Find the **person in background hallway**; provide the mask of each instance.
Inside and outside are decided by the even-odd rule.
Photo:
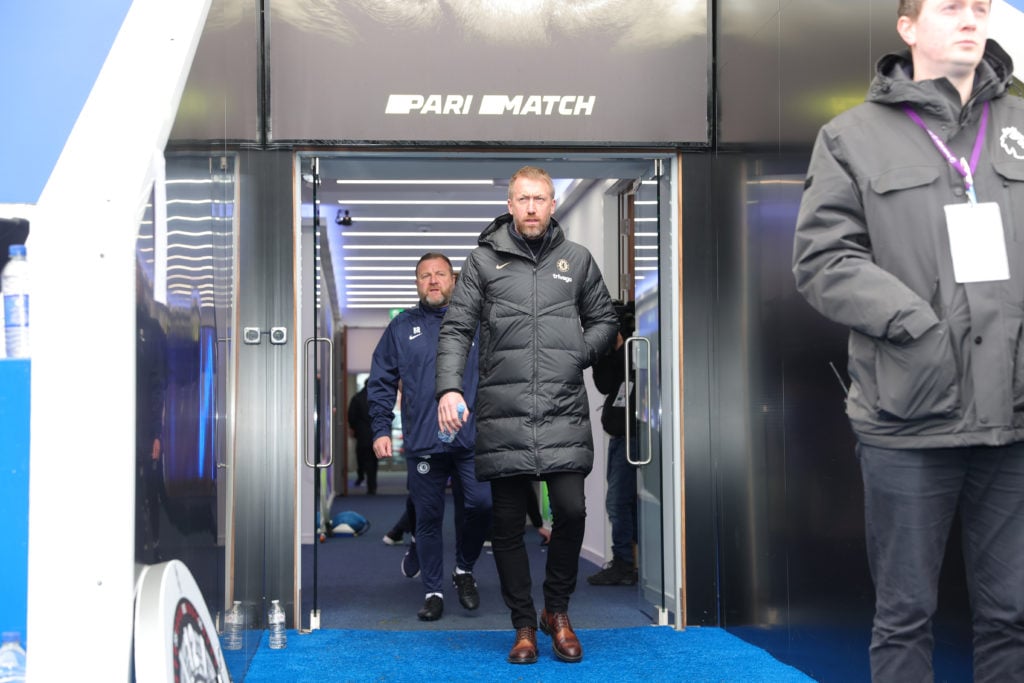
[[[637,425],[635,418],[635,389],[631,378],[627,378],[626,365],[625,340],[632,335],[635,328],[635,311],[633,301],[619,307],[619,328],[614,349],[599,360],[593,368],[593,379],[598,390],[606,396],[601,415],[602,427],[609,436],[606,475],[607,480],[606,511],[611,524],[612,548],[612,560],[604,569],[586,578],[591,585],[635,585],[637,581],[635,554],[637,534],[637,467],[627,460],[626,420],[630,418],[630,452],[635,460],[638,452]]]
[[[481,552],[491,517],[491,499],[489,487],[478,482],[474,474],[474,456],[475,420],[469,419],[450,444],[440,441],[436,419],[437,405],[434,386],[436,349],[439,329],[453,289],[454,275],[450,260],[441,253],[426,253],[416,265],[416,285],[420,301],[417,306],[403,311],[391,321],[373,353],[369,387],[370,407],[375,437],[373,447],[376,458],[392,457],[391,433],[398,385],[401,381],[401,408],[409,492],[413,502],[415,517],[415,556],[426,593],[424,604],[417,616],[422,621],[438,620],[443,614],[443,552],[442,531],[448,477],[460,481],[463,513],[456,534],[456,563],[451,579],[463,607],[472,611],[479,606],[479,593],[472,571]],[[475,351],[467,357],[466,381],[460,387],[469,403],[475,399],[477,386],[477,355]],[[403,573],[410,577],[407,554],[402,563]]]
[[[414,534],[415,530],[415,516],[414,509],[411,497],[407,495],[405,506],[401,515],[395,523],[385,534],[382,540],[386,545],[400,545],[404,543],[404,538],[405,534]]]
[[[375,495],[377,491],[378,462],[373,451],[373,433],[370,416],[367,385],[365,381],[360,390],[354,395],[350,401],[347,413],[349,428],[356,442],[356,454],[359,474],[355,485],[359,486],[365,477],[368,495]]]
[[[933,677],[933,622],[941,566],[951,524],[959,512],[973,627],[974,681],[1024,681],[1024,326],[1024,101],[1006,93],[1012,81],[1012,61],[999,45],[988,38],[990,0],[902,0],[895,28],[910,50],[881,57],[866,101],[823,126],[813,149],[796,226],[793,269],[798,290],[826,317],[850,327],[848,413],[856,438],[864,491],[868,559],[876,595],[870,658],[873,681],[930,681]]]
[[[538,616],[533,602],[529,559],[523,542],[531,488],[538,477],[547,482],[553,521],[543,589],[545,605],[540,615],[540,629],[551,635],[555,656],[566,662],[578,662],[584,653],[568,617],[569,599],[575,588],[585,525],[584,479],[594,463],[592,437],[583,371],[611,348],[618,321],[600,271],[588,249],[569,241],[552,215],[556,203],[551,177],[540,168],[524,167],[511,176],[508,198],[508,213],[498,217],[480,234],[478,247],[467,257],[440,332],[437,362],[438,425],[447,431],[459,427],[458,404],[465,403],[478,420],[476,468],[477,478],[491,482],[493,505],[493,549],[503,598],[510,611],[515,640],[507,661],[518,664],[536,662]],[[475,402],[461,391],[472,371],[465,363],[477,346],[474,342],[478,327],[481,347],[479,389]]]

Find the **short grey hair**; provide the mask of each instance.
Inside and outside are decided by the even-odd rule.
[[[548,186],[551,197],[549,198],[554,199],[554,187],[553,182],[549,174],[544,170],[538,167],[530,166],[524,166],[515,172],[510,179],[508,189],[508,198],[512,201],[513,186],[517,179],[522,177],[545,182]]]

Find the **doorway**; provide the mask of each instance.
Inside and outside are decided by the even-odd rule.
[[[662,350],[679,348],[672,335],[679,325],[664,324],[666,313],[678,308],[661,284],[674,269],[666,246],[679,225],[674,155],[520,154],[410,152],[380,153],[318,151],[298,154],[295,158],[300,249],[294,272],[304,274],[298,287],[297,315],[303,339],[332,339],[333,361],[320,342],[303,352],[301,394],[307,406],[297,408],[307,450],[319,444],[335,457],[328,469],[326,457],[312,457],[321,467],[304,467],[299,505],[301,556],[301,590],[303,601],[302,627],[332,626],[345,604],[331,604],[331,572],[320,566],[332,558],[334,545],[369,541],[378,544],[391,519],[381,519],[366,539],[326,540],[316,547],[333,509],[353,508],[361,493],[350,489],[346,469],[354,468],[343,417],[357,373],[366,372],[375,341],[395,312],[416,303],[413,268],[420,254],[436,249],[449,255],[457,272],[484,225],[504,211],[508,176],[525,164],[544,167],[556,182],[557,216],[569,239],[586,245],[598,260],[613,298],[636,302],[638,330],[629,343],[638,395],[639,452],[630,455],[639,467],[639,585],[630,595],[631,605],[647,624],[679,621],[681,522],[676,458],[672,458],[672,420],[662,420],[666,411],[671,414],[674,364],[662,362]],[[587,479],[588,531],[582,556],[597,567],[610,559],[607,520],[604,509],[606,442],[597,412],[604,398],[592,390],[590,398],[595,435],[595,468]],[[359,582],[354,567],[345,580]],[[327,380],[326,365],[335,370],[333,381]],[[578,586],[585,586],[586,569],[582,569]]]

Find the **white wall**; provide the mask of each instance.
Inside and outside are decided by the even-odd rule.
[[[373,352],[384,331],[385,327],[349,327],[346,331],[347,347],[346,351],[347,367],[348,374],[352,375],[362,372],[370,372]]]
[[[162,156],[209,5],[209,0],[135,0],[39,199],[29,242],[33,266],[32,323],[33,329],[30,514],[29,519],[28,680],[55,681],[80,679],[84,666],[91,680],[130,681],[135,578],[134,549],[134,421],[135,371],[135,242],[142,211],[152,187],[154,159]],[[55,429],[53,404],[57,399],[72,410],[61,411],[59,429]],[[74,353],[68,353],[68,336],[74,337]],[[72,520],[77,532],[62,533]]]
[[[569,239],[587,247],[599,265],[612,298],[617,290],[617,252],[612,249],[618,241],[605,239],[606,234],[617,231],[616,223],[606,224],[608,215],[617,216],[617,197],[604,194],[614,181],[603,181],[596,184],[564,215],[556,211],[556,217]],[[600,411],[605,397],[593,386],[592,374],[589,368],[585,374],[587,386],[595,453],[593,470],[586,480],[587,523],[581,556],[601,566],[610,559],[610,526],[605,510],[607,437],[600,425]]]

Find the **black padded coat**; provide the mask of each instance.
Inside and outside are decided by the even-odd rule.
[[[461,391],[464,363],[479,323],[479,385],[475,410],[477,422],[476,471],[479,481],[518,475],[539,475],[557,472],[590,472],[593,464],[593,443],[583,371],[611,348],[619,322],[598,266],[587,249],[566,239],[560,225],[552,218],[547,240],[536,258],[524,241],[512,235],[512,216],[504,213],[480,233],[479,246],[466,258],[441,329],[437,360],[436,388],[438,397],[451,390]]]

